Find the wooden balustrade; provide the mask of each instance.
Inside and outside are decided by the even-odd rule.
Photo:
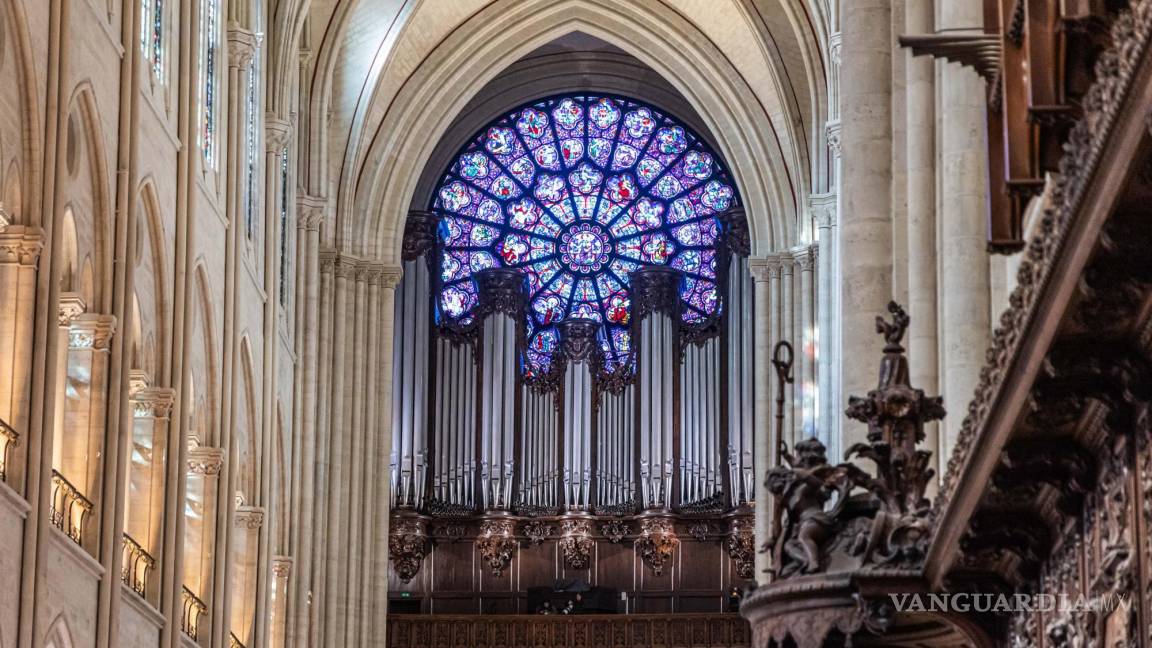
[[[565,648],[579,646],[611,646],[625,648],[745,648],[752,644],[748,622],[736,614],[663,614],[654,615],[390,615],[388,619],[388,645],[392,648],[446,648],[452,646],[493,646],[501,648]]]
[[[124,534],[122,540],[122,569],[121,573],[122,581],[142,597],[147,597],[148,585],[148,578],[150,571],[154,569],[156,564],[155,558],[143,549],[141,545],[128,534]]]
[[[72,484],[61,474],[57,470],[52,470],[52,488],[51,519],[53,524],[79,545],[83,545],[83,530],[88,515],[92,512],[94,505]]]
[[[18,445],[19,434],[8,424],[4,421],[0,419],[0,482],[6,482],[7,478],[10,454],[12,449]]]
[[[200,620],[207,612],[207,605],[186,586],[182,586],[182,605],[181,628],[185,635],[194,640],[198,640],[198,633]]]

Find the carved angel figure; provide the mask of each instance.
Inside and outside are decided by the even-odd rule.
[[[821,569],[827,544],[835,535],[837,519],[853,488],[869,481],[868,475],[850,463],[832,466],[827,463],[825,446],[814,437],[796,444],[797,457],[785,453],[785,459],[791,467],[777,467],[769,471],[764,485],[777,502],[772,527],[772,532],[767,544],[772,550],[780,577],[788,577],[798,572],[806,574],[817,572]],[[825,511],[825,504],[836,495],[836,504],[830,509]]]

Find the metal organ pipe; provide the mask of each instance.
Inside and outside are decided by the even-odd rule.
[[[753,389],[753,328],[752,279],[744,256],[734,254],[731,260],[728,279],[729,307],[727,322],[728,348],[728,393],[731,397],[727,404],[728,408],[729,448],[726,449],[732,486],[731,505],[740,506],[752,500],[756,470],[754,466],[753,429],[754,404]]]
[[[427,405],[429,322],[429,272],[423,258],[404,262],[404,273],[397,290],[395,305],[396,335],[394,339],[393,408],[391,461],[393,490],[392,501],[394,507],[419,507],[423,502],[427,457],[425,417]]]

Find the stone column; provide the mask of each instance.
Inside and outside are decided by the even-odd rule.
[[[168,454],[169,417],[175,401],[175,391],[171,388],[145,386],[131,391],[130,402],[133,413],[133,423],[130,452],[129,479],[125,507],[125,532],[155,558],[159,558],[163,530],[167,467],[165,460]]]
[[[939,172],[941,180],[940,271],[942,390],[945,405],[954,415],[946,418],[942,426],[945,432],[939,447],[941,460],[946,461],[979,378],[990,336],[988,259],[986,251],[987,169],[985,83],[974,70],[955,63],[940,66],[940,87],[942,130],[940,137],[942,147]],[[982,6],[980,0],[953,0],[941,4],[937,23],[938,31],[968,30],[983,31]]]
[[[203,600],[210,592],[207,587],[213,574],[213,554],[215,547],[217,513],[219,506],[219,479],[224,466],[225,450],[218,447],[199,446],[187,449],[187,495],[181,512],[186,518],[182,546],[184,558],[183,565],[182,584]],[[201,618],[200,636],[204,637],[205,627]],[[210,624],[214,619],[208,618]]]
[[[773,463],[772,400],[770,388],[771,364],[766,361],[759,361],[753,364],[754,374],[754,525],[755,545],[759,547],[768,540],[770,529],[770,497],[764,490],[763,480]],[[770,285],[775,275],[770,260],[763,258],[749,258],[748,263],[749,271],[753,278],[754,337],[754,357],[761,359],[770,358],[772,342],[772,319]],[[764,584],[768,582],[767,570],[771,564],[768,552],[758,552],[755,556],[755,578],[757,583]]]
[[[836,346],[834,342],[835,287],[834,264],[837,256],[834,245],[836,214],[836,194],[817,194],[810,197],[810,203],[818,233],[817,306],[817,323],[815,331],[818,387],[817,396],[816,426],[820,439],[831,452],[839,446],[832,443],[833,439],[839,440],[839,428],[840,412],[834,394],[834,385],[836,366]]]
[[[32,346],[35,315],[37,264],[44,242],[44,231],[38,227],[4,224],[0,228],[0,294],[4,295],[5,307],[0,310],[0,419],[13,428],[18,435],[25,436],[28,430],[32,367]],[[27,438],[22,441],[17,437],[16,446],[7,450],[8,461],[3,467],[6,474],[5,482],[19,492],[23,492],[23,447],[27,447]],[[0,454],[6,451],[0,444]]]
[[[937,300],[936,146],[935,63],[930,57],[912,57],[910,53],[904,53],[908,58],[906,70],[907,80],[906,88],[907,204],[908,313],[911,319],[907,343],[912,383],[930,394],[938,393]],[[906,0],[905,31],[911,34],[927,34],[934,30],[933,10],[934,0]],[[925,449],[933,452],[934,461],[947,462],[939,453],[939,422],[925,424]],[[944,473],[937,470],[937,478]]]
[[[260,558],[260,537],[265,518],[265,509],[261,507],[243,505],[238,507],[233,515],[234,540],[230,546],[233,553],[233,564],[230,592],[231,624],[224,632],[230,633],[246,646],[251,646],[255,621],[257,596],[258,565]]]
[[[818,255],[817,245],[809,245],[793,251],[793,258],[799,274],[799,291],[800,330],[796,336],[798,341],[796,362],[799,368],[796,374],[800,421],[795,427],[794,440],[807,438],[816,433],[815,423],[817,402],[816,391],[816,355],[814,301],[815,297],[813,289],[815,268]]]
[[[272,560],[272,573],[273,577],[270,596],[269,626],[270,648],[287,648],[287,634],[289,618],[287,612],[293,563],[292,557],[286,556],[274,556]]]
[[[316,481],[318,453],[317,440],[319,432],[317,426],[320,317],[320,226],[323,221],[326,207],[324,200],[311,196],[301,196],[297,203],[297,222],[299,246],[302,250],[297,270],[303,298],[297,302],[297,309],[302,312],[301,325],[297,328],[296,339],[299,346],[299,367],[296,377],[301,386],[299,416],[292,428],[301,451],[294,454],[294,472],[297,478],[292,480],[291,509],[298,514],[291,529],[291,545],[296,553],[294,565],[297,577],[290,582],[291,592],[284,590],[279,593],[285,607],[286,645],[298,645],[306,642],[308,635],[310,573],[313,559],[313,538],[316,515]]]
[[[787,341],[793,347],[793,382],[784,386],[784,402],[783,439],[790,449],[794,445],[796,436],[796,418],[798,383],[800,364],[799,358],[802,348],[801,335],[796,326],[797,319],[796,306],[798,301],[795,288],[795,261],[790,251],[783,251],[778,255],[779,271],[779,300],[780,334],[777,340]],[[773,398],[777,395],[774,389]]]
[[[395,300],[395,291],[402,274],[401,268],[385,268],[381,273],[379,300],[379,348],[377,365],[379,404],[378,421],[392,421],[393,370],[393,347]],[[388,583],[388,546],[390,515],[390,479],[373,479],[376,518],[373,522],[375,547],[371,555],[372,562],[367,567],[374,583]],[[387,587],[375,587],[371,602],[373,622],[370,635],[376,645],[387,645],[386,633]],[[380,436],[376,448],[376,466],[387,466],[392,443],[390,426],[384,426],[379,430]]]
[[[111,315],[81,313],[72,318],[69,334],[62,443],[56,450],[59,454],[58,470],[93,502],[99,501],[104,455],[106,395],[111,343],[117,320]]]
[[[842,147],[840,190],[841,199],[839,255],[841,345],[841,389],[847,395],[863,395],[876,386],[874,366],[859,359],[873,357],[876,351],[874,317],[883,313],[892,293],[892,206],[891,189],[892,167],[891,80],[891,0],[852,0],[841,4],[843,54],[840,72],[841,137]],[[845,427],[843,442],[848,445],[865,440],[866,431],[860,424]]]

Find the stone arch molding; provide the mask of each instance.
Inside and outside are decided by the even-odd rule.
[[[74,648],[74,642],[72,638],[72,634],[63,612],[53,622],[45,636],[42,645],[46,648]]]
[[[438,141],[449,130],[457,114],[495,76],[528,53],[558,37],[581,31],[625,50],[664,76],[694,107],[716,139],[717,147],[733,173],[749,218],[754,253],[761,254],[796,243],[796,197],[802,191],[788,179],[802,176],[799,169],[788,169],[768,119],[755,95],[717,48],[690,23],[666,8],[607,0],[526,0],[515,3],[500,3],[476,13],[433,50],[406,82],[376,130],[354,183],[346,183],[338,200],[342,216],[337,235],[342,248],[362,256],[399,264],[404,219],[422,173]]]

